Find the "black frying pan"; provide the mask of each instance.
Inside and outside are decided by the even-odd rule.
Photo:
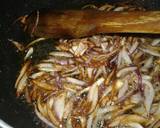
[[[0,118],[15,128],[40,128],[42,124],[37,125],[38,119],[35,117],[31,107],[21,100],[17,99],[15,95],[14,84],[18,72],[20,68],[21,60],[22,59],[20,55],[16,51],[15,47],[6,39],[10,38],[15,39],[15,40],[25,42],[29,42],[30,38],[22,32],[18,26],[19,25],[12,25],[13,21],[20,16],[27,14],[35,10],[43,8],[65,9],[70,8],[75,9],[79,8],[88,3],[94,3],[92,4],[110,2],[110,3],[114,2],[125,1],[127,0],[2,0],[0,4]],[[132,0],[133,1],[132,3],[136,4],[139,6],[143,6],[145,7],[149,10],[159,10],[160,8],[160,1],[158,0]]]

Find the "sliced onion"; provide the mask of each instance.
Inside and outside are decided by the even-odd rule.
[[[26,54],[26,57],[25,55],[24,60],[26,60],[32,55],[34,50],[33,47],[30,47]]]
[[[27,83],[28,77],[26,73],[22,76],[22,77],[17,85],[17,96],[21,96],[20,95],[24,90],[27,85]]]
[[[66,94],[61,94],[60,96],[56,97],[56,99],[54,101],[54,109],[57,116],[60,121],[62,120],[63,115],[65,106],[65,102]]]
[[[107,45],[108,47],[108,43],[104,42],[106,43],[101,43],[101,45],[103,52],[108,52]]]
[[[142,50],[144,52],[154,56],[160,57],[160,53],[156,51],[151,50],[142,48],[139,49]]]
[[[154,113],[155,116],[159,118],[160,118],[160,103],[158,103],[158,105],[157,109]]]
[[[101,127],[132,127],[134,128],[153,127],[158,123],[157,119],[159,119],[160,111],[158,103],[159,101],[159,93],[160,89],[158,81],[159,65],[160,48],[159,47],[159,40],[151,42],[151,39],[135,37],[97,35],[89,38],[65,40],[61,39],[53,52],[50,52],[46,58],[39,61],[34,61],[32,58],[33,64],[32,66],[30,62],[26,62],[20,73],[19,77],[17,79],[15,87],[17,88],[17,95],[24,94],[31,102],[35,101],[34,103],[39,117],[45,122],[50,123],[58,127],[63,127],[72,128],[76,127],[89,128],[97,128],[97,126],[101,125]],[[33,53],[33,49],[31,45],[38,41],[38,42],[42,39],[36,39],[23,50],[28,50],[24,61],[29,59]],[[120,8],[111,7],[114,10],[128,9],[126,5],[124,8],[120,7]],[[110,9],[106,5],[104,8]]]
[[[127,52],[124,47],[122,50],[122,57],[125,62],[125,63],[130,64],[132,63],[132,61]]]
[[[134,53],[134,52],[137,48],[139,44],[139,42],[137,40],[131,47],[129,50],[129,53],[130,55]]]
[[[118,71],[116,75],[117,77],[121,77],[129,73],[130,72],[132,72],[136,70],[137,68],[138,67],[131,66],[129,67],[127,67],[122,69]]]
[[[96,73],[95,78],[96,79],[102,74],[102,70],[103,69],[99,68]]]
[[[52,107],[54,103],[54,99],[56,98],[52,97],[49,99],[48,99],[47,103],[47,107],[52,108]]]
[[[63,65],[70,65],[75,63],[71,58],[67,58],[66,60],[66,58],[62,58],[50,57],[50,58],[42,61],[42,62],[47,63],[53,63]]]
[[[78,57],[83,55],[88,48],[88,45],[84,43],[80,42],[82,43],[78,43],[80,44],[76,46],[72,46],[72,50],[71,48],[70,50],[74,55]]]
[[[28,68],[29,68],[30,62],[31,61],[27,61],[22,68],[18,77],[15,84],[16,89],[20,80],[21,78],[22,80],[22,76],[26,73]]]
[[[57,71],[57,70],[53,68],[43,67],[41,68],[37,68],[41,71],[48,72],[53,72]]]
[[[141,124],[137,123],[129,122],[131,123],[126,124],[129,126],[133,128],[144,128]]]
[[[121,88],[123,88],[121,87],[125,84],[124,83],[122,80],[118,79],[117,78],[115,85],[115,89],[118,90]]]
[[[137,94],[132,95],[131,100],[132,103],[136,103],[136,104],[140,103],[143,99],[140,93],[135,93]]]
[[[105,79],[102,77],[98,79],[92,86],[99,86],[103,83]]]
[[[71,77],[67,77],[66,80],[67,82],[75,84],[82,86],[86,85],[87,83],[84,81],[76,79]]]
[[[25,48],[23,45],[18,42],[11,39],[7,39],[12,43],[13,43],[16,48],[20,51],[23,51]]]
[[[109,125],[109,127],[112,127],[110,128],[115,127],[117,126],[117,128],[120,123],[120,121],[116,121],[118,120],[114,121],[116,120],[112,121]]]
[[[46,38],[38,38],[34,40],[28,44],[25,48],[25,49],[29,48],[29,47],[34,45],[35,44],[39,43],[44,40],[46,40]]]
[[[80,95],[84,93],[89,91],[91,87],[87,87],[83,89],[76,95]]]
[[[40,112],[38,112],[37,108],[35,108],[35,112],[39,119],[52,128],[58,128],[46,118],[43,116],[42,116]]]
[[[128,82],[129,81],[125,80],[123,85],[120,89],[118,94],[118,98],[119,98],[123,96],[124,96],[128,89]]]
[[[101,42],[100,44],[100,36],[98,35],[93,35],[90,39],[96,46],[100,46]]]
[[[56,117],[55,113],[53,113],[53,110],[49,107],[47,107],[48,116],[52,123],[53,124],[57,127],[59,128],[60,127],[60,123],[58,119]]]
[[[156,38],[158,39],[154,39],[151,44],[153,46],[155,46],[159,44],[160,42],[160,38]]]
[[[106,67],[104,66],[102,66],[101,69],[104,76],[108,75],[107,74]]]
[[[100,78],[94,83],[93,84],[90,88],[88,94],[87,100],[90,104],[91,102],[91,107],[89,112],[92,112],[95,108],[97,104],[98,100],[98,86],[99,86],[104,82],[104,78],[102,77]]]
[[[144,100],[144,104],[147,112],[149,115],[151,107],[155,93],[154,89],[152,85],[149,81],[146,80],[142,80],[143,84],[145,84],[144,93],[145,99]]]
[[[118,7],[113,10],[114,11],[123,11],[124,9],[124,7]]]
[[[93,118],[93,114],[92,114],[90,115],[89,116],[87,122],[87,128],[92,128]]]
[[[144,91],[144,85],[142,83],[142,77],[140,72],[138,68],[137,67],[137,71],[136,69],[135,72],[137,76],[138,82],[137,81],[138,85],[138,88],[142,95],[143,95]]]
[[[41,61],[44,63],[56,63],[57,62],[57,58],[53,57],[51,57],[49,58]]]
[[[92,68],[87,68],[87,73],[89,78],[92,78],[93,72],[94,69]]]
[[[81,116],[79,117],[81,124],[81,128],[86,128],[86,123],[87,121],[85,116]]]
[[[36,65],[40,71],[51,72],[56,72],[61,71],[63,67],[60,65],[54,65],[51,63],[41,63],[37,65]]]
[[[98,122],[99,124],[99,125],[103,127],[104,123],[104,120],[102,116],[97,115],[94,120],[92,126],[92,128],[97,128]]]
[[[90,103],[91,103],[91,107],[89,113],[93,111],[95,108],[97,104],[98,100],[98,84],[93,84],[90,89],[88,93],[87,101]]]
[[[153,56],[150,57],[150,58],[146,60],[143,67],[142,66],[142,70],[145,69],[147,69],[151,67],[153,63]]]
[[[86,5],[85,5],[81,8],[84,9],[89,9],[87,8],[92,9],[98,9],[96,8],[98,7],[93,4],[88,4]]]
[[[102,11],[106,11],[104,10],[108,11],[112,10],[114,7],[114,6],[107,4],[104,5],[98,8],[98,10]]]
[[[145,117],[147,116],[146,111],[144,107],[144,105],[140,105],[140,106],[133,108],[132,111],[136,114],[141,115]]]
[[[75,75],[79,75],[81,73],[79,69],[75,68],[77,69],[71,70],[69,69],[68,71],[64,71],[62,74],[63,77],[74,77]]]
[[[112,86],[108,86],[110,87],[107,87],[104,91],[103,95],[102,95],[101,99],[108,95],[112,90]]]
[[[155,126],[156,123],[159,121],[159,119],[155,119],[154,121],[153,120],[151,124],[149,124],[149,126],[147,126],[147,128],[155,128],[154,126]],[[156,128],[158,128],[156,127]]]
[[[37,101],[37,107],[40,113],[45,117],[47,117],[47,115],[46,104],[44,105],[42,105],[41,101],[40,97],[41,98],[40,96]]]
[[[68,117],[67,120],[66,124],[66,128],[73,128],[72,125],[71,118]]]
[[[67,83],[69,84],[65,84],[63,85],[64,89],[65,89],[70,92],[76,93],[83,88],[81,87],[83,86],[75,85],[77,84],[73,84]]]
[[[122,62],[122,51],[120,51],[118,55],[117,64],[118,69],[119,68]]]
[[[134,114],[126,114],[122,115],[122,117],[121,121],[124,123],[133,122],[142,124],[148,121],[147,118],[145,118],[141,116]]]
[[[142,75],[142,79],[150,81],[152,78],[151,76],[147,75]]]
[[[115,75],[116,69],[117,68],[114,68],[107,77],[105,81],[105,85],[108,86],[110,82],[111,82],[114,75]]]
[[[158,111],[159,107],[160,107],[159,104],[155,103],[152,103],[152,104],[150,111],[151,114],[157,113],[155,112]]]
[[[132,96],[134,94],[135,90],[133,89],[131,90],[124,95],[118,99],[116,103],[120,103],[124,101],[128,98]]]
[[[99,108],[97,112],[97,115],[105,116],[103,115],[107,113],[115,110],[118,109],[118,106],[109,106],[111,105],[107,106],[103,108]]]
[[[37,67],[42,68],[54,68],[52,63],[41,63],[37,65]]]
[[[40,71],[42,72],[38,72],[31,75],[30,78],[35,79],[39,77],[40,77],[46,73],[44,72]]]
[[[79,67],[74,67],[70,69],[67,69],[63,72],[67,74],[68,73],[76,71],[78,68]]]
[[[72,112],[73,106],[73,102],[71,98],[66,104],[64,109],[63,118],[67,119],[71,114]]]
[[[157,121],[157,122],[154,126],[153,128],[159,128],[160,126],[160,121]]]
[[[32,80],[33,84],[38,87],[46,90],[50,91],[53,90],[51,91],[55,90],[55,87],[47,83],[39,81],[40,80]]]
[[[63,57],[72,58],[73,56],[71,53],[67,52],[50,52],[49,55],[54,56]]]

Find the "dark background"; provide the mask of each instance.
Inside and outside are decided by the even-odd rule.
[[[8,38],[11,38],[21,42],[29,39],[29,37],[23,33],[20,29],[18,25],[12,25],[13,21],[20,16],[27,14],[35,10],[43,8],[63,9],[72,8],[79,8],[88,3],[99,3],[110,2],[125,1],[123,0],[1,0],[0,3],[0,118],[11,125],[16,128],[36,128],[41,127],[36,124],[37,120],[34,116],[33,112],[29,112],[31,111],[31,107],[30,107],[24,102],[23,102],[15,97],[14,83],[19,69],[20,69],[21,57],[16,51],[15,47],[8,41]],[[132,0],[137,4],[141,5],[151,10],[159,10],[160,6],[160,2],[157,2],[160,0]]]

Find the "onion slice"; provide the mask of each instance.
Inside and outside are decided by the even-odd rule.
[[[147,112],[149,115],[151,107],[155,93],[154,89],[152,85],[149,81],[145,80],[142,80],[142,83],[145,84],[144,93],[145,99],[144,100],[144,104]]]
[[[53,90],[51,91],[56,90],[54,86],[51,85],[44,82],[42,82],[38,80],[32,80],[33,84],[40,88],[50,91]]]
[[[94,118],[92,113],[91,115],[89,115],[87,122],[87,128],[92,128],[93,118]]]
[[[14,44],[14,45],[19,51],[23,51],[25,47],[20,43],[11,39],[8,39],[8,41],[9,41]]]
[[[145,128],[143,126],[138,123],[135,123],[131,122],[127,124],[129,126],[133,128]]]
[[[91,102],[91,108],[89,112],[92,112],[95,108],[97,104],[98,100],[98,86],[99,86],[104,82],[104,78],[102,77],[103,78],[99,78],[91,87],[88,93],[88,95],[87,99],[90,104]]]
[[[122,53],[122,57],[125,62],[125,63],[129,64],[133,63],[132,62],[131,58],[130,58],[128,53],[123,46]]]
[[[137,68],[138,67],[131,66],[130,67],[126,67],[118,71],[116,75],[117,77],[121,77],[129,73],[130,72],[132,72],[136,70]]]
[[[151,44],[153,46],[155,46],[160,43],[160,38],[156,38],[158,39],[154,39]]]
[[[72,58],[73,56],[71,53],[67,52],[51,52],[48,54],[52,56],[63,57]]]
[[[65,106],[65,102],[66,94],[62,93],[62,94],[55,98],[54,103],[54,109],[57,116],[60,121],[62,120],[63,115]]]
[[[128,89],[128,82],[129,81],[125,80],[123,85],[120,89],[118,94],[118,98],[122,98],[120,97],[124,96]]]
[[[98,88],[97,84],[96,84],[92,85],[92,86],[89,91],[87,99],[88,102],[91,103],[91,107],[89,113],[93,111],[95,108],[97,104],[98,100]]]
[[[27,61],[22,68],[18,77],[15,84],[15,88],[17,88],[19,82],[22,77],[27,71],[27,69],[28,69],[31,62],[29,61]]]
[[[24,60],[26,60],[32,55],[34,50],[33,47],[30,47],[26,54],[26,57],[25,55]]]
[[[68,77],[66,78],[67,82],[75,84],[82,86],[86,85],[87,83],[84,81],[76,79],[71,77]]]
[[[42,41],[46,40],[46,38],[38,38],[34,40],[28,44],[25,48],[26,49],[33,45],[34,45],[41,42]]]
[[[52,128],[59,128],[54,125],[53,126],[53,122],[52,124],[48,119],[41,115],[41,114],[37,109],[35,106],[35,112],[39,119],[41,120],[46,124]]]
[[[17,92],[17,96],[20,96],[21,92],[22,94],[24,90],[27,85],[27,83],[28,77],[26,73],[25,73],[20,80],[17,86],[17,90],[16,94]]]
[[[151,50],[142,48],[138,48],[144,52],[157,57],[160,57],[160,53],[156,51]]]
[[[129,50],[129,53],[130,55],[134,53],[137,48],[139,44],[138,41],[136,41]]]

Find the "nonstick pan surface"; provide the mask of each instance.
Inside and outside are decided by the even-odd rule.
[[[13,21],[20,16],[27,14],[33,11],[33,10],[37,10],[42,8],[65,9],[77,9],[88,3],[98,4],[107,2],[111,3],[115,2],[124,1],[126,0],[1,0],[0,7],[0,119],[1,119],[9,124],[15,128],[40,128],[41,124],[38,123],[38,119],[37,119],[32,111],[31,107],[21,100],[17,99],[15,95],[14,84],[16,77],[21,65],[21,61],[22,59],[18,52],[17,54],[15,47],[7,40],[11,38],[20,42],[26,42],[30,40],[31,40],[28,36],[24,34],[16,24],[12,25]],[[159,10],[160,8],[160,1],[158,0],[132,0],[134,4],[136,4],[139,6],[143,6],[147,8],[149,10]]]

